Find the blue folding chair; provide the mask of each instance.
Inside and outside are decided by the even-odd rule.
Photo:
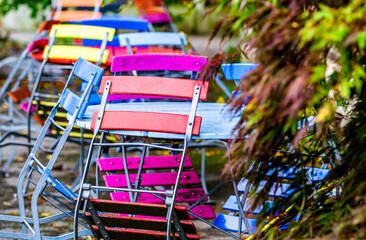
[[[235,195],[231,195],[223,206],[223,210],[229,210],[230,214],[218,214],[211,227],[225,231],[237,232],[239,234],[236,238],[240,238],[242,233],[251,234],[256,231],[257,220],[254,218],[249,218],[248,215],[255,216],[263,212],[270,213],[271,209],[274,204],[273,201],[266,201],[263,206],[258,206],[254,209],[252,209],[253,200],[247,197],[251,191],[254,190],[252,185],[248,183],[248,180],[243,178],[238,184],[234,184]],[[223,64],[222,69],[226,79],[229,80],[234,80],[238,86],[240,82],[248,73],[256,68],[259,64],[245,63],[237,63],[233,64]],[[268,185],[267,181],[262,181],[256,191],[259,192],[269,187],[269,196],[273,198],[287,198],[297,190],[292,188],[290,183],[281,181],[270,186]],[[328,164],[323,164],[322,168],[306,167],[305,171],[306,173],[308,183],[311,184],[323,181],[329,174]],[[294,179],[300,170],[293,166],[292,167],[288,166],[283,169],[275,169],[273,168],[265,174],[268,177],[274,177],[279,180],[284,179],[290,181]],[[310,128],[314,123],[314,118],[310,116],[307,120]],[[281,230],[286,229],[289,225],[284,225],[279,228]],[[255,169],[251,169],[248,171],[255,171]]]
[[[73,217],[73,208],[77,195],[73,192],[65,185],[50,175],[52,169],[62,150],[77,119],[83,118],[88,105],[88,99],[93,87],[98,85],[105,70],[81,58],[75,64],[67,81],[60,97],[55,105],[52,109],[26,161],[22,170],[19,175],[17,185],[17,192],[20,216],[0,215],[0,221],[21,223],[22,227],[22,233],[13,233],[0,231],[0,238],[35,239],[68,239],[74,234],[71,233],[56,237],[44,236],[41,231],[41,225],[45,224],[67,217]],[[47,135],[51,125],[63,130],[63,134],[59,140],[50,159],[45,160],[38,157],[43,145],[47,143]],[[40,218],[38,210],[39,197],[42,197],[49,202],[55,207],[62,212],[48,217]],[[68,88],[77,78],[88,83],[86,88],[83,93],[79,96]],[[55,117],[61,108],[67,111],[70,117],[69,123],[65,128],[61,126],[55,121]],[[25,197],[28,193],[32,193],[31,206],[32,217],[26,217]],[[83,231],[78,234],[92,234],[88,231]]]

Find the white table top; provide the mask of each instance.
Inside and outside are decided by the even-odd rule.
[[[199,136],[192,136],[192,139],[202,139],[206,140],[213,139],[229,139],[233,138],[233,130],[240,119],[240,113],[235,116],[230,112],[227,104],[217,103],[211,103],[199,102],[196,116],[202,116],[202,122]],[[157,112],[189,115],[191,108],[191,102],[133,102],[131,103],[121,103],[107,104],[106,111],[136,111]],[[155,138],[176,139],[183,139],[185,134],[178,134],[147,131],[136,131],[112,130],[108,133],[135,136]],[[90,129],[91,119],[94,112],[99,110],[100,105],[93,105],[88,107],[83,118],[76,121],[75,125],[83,128]]]

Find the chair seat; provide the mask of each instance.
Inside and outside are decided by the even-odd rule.
[[[202,117],[200,133],[198,136],[192,136],[192,139],[201,139],[205,140],[212,139],[232,139],[232,133],[240,118],[240,114],[233,116],[228,112],[228,108],[226,104],[216,103],[205,103],[203,102],[198,104],[197,115]],[[138,110],[141,111],[145,110],[149,112],[159,112],[177,114],[189,114],[191,105],[185,102],[146,102],[144,103],[127,103],[107,104],[106,111],[112,111],[116,110],[123,111],[134,111]],[[155,132],[135,131],[111,130],[107,132],[114,134],[129,135],[154,138],[175,139],[184,139],[184,134],[164,133]],[[92,105],[94,106],[89,106],[83,118],[76,121],[76,125],[83,128],[90,129],[92,117],[94,112],[99,110],[99,105]]]
[[[166,172],[162,173],[143,173],[141,176],[141,187],[166,186],[171,186],[175,184],[177,176],[177,172]],[[123,188],[127,187],[126,175],[122,174],[116,175],[107,175],[103,176],[105,182],[107,187],[119,187]],[[183,172],[181,178],[180,183],[181,185],[190,184],[200,184],[200,180],[198,177],[197,173],[193,171]],[[136,180],[137,174],[129,174],[131,182],[135,182]]]
[[[145,157],[143,167],[142,169],[164,169],[179,168],[181,157],[181,155],[173,155],[171,156],[149,156]],[[124,170],[123,162],[123,158],[100,158],[102,159],[97,159],[97,161],[100,171],[120,171]],[[139,157],[127,157],[127,164],[129,170],[138,170],[141,158]],[[194,167],[188,155],[185,160],[184,167]]]

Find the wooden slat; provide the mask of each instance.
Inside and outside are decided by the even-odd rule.
[[[63,22],[80,21],[86,19],[93,19],[97,18],[98,19],[102,17],[102,13],[99,12],[95,14],[94,11],[73,10],[72,10],[63,10],[58,13],[57,16],[54,16],[54,20],[59,20],[57,21]]]
[[[8,96],[12,98],[14,102],[18,102],[26,98],[31,96],[31,92],[29,91],[27,87],[22,87],[12,92],[8,92]]]
[[[101,6],[103,2],[103,0],[57,0],[56,5],[56,6],[69,7],[92,7]]]
[[[102,222],[105,227],[112,227],[129,228],[149,230],[162,231],[166,231],[167,227],[167,223],[166,219],[159,219],[148,217],[135,217],[125,216],[113,214],[98,214],[98,215]],[[196,234],[197,231],[193,223],[188,221],[180,221],[186,234]],[[93,222],[93,220],[90,213],[86,212],[86,217],[89,222]]]
[[[171,156],[148,156],[144,158],[143,169],[162,169],[179,168],[181,160],[182,155],[175,155]],[[105,158],[97,159],[98,166],[100,171],[117,171],[124,170],[123,158]],[[127,164],[129,170],[137,170],[141,161],[141,157],[127,157]],[[184,167],[193,167],[192,163],[188,155],[185,160]]]
[[[213,219],[217,216],[216,215],[214,211],[212,206],[210,205],[198,205],[191,209],[191,211],[194,215],[195,214],[200,217],[204,219]],[[190,218],[191,220],[196,219],[194,216],[190,215]],[[186,206],[188,210],[189,207],[190,206]]]
[[[148,31],[149,29],[149,24],[146,20],[138,18],[118,17],[119,18],[111,17],[104,17],[100,19],[87,19],[80,22],[84,25],[88,25],[104,27],[108,27],[118,29],[128,30],[143,31]]]
[[[108,41],[112,41],[115,33],[115,29],[111,28],[102,27],[90,26],[83,25],[61,24],[57,24],[52,26],[49,36],[51,37],[54,33],[55,29],[57,31],[56,36],[56,38],[62,38],[83,39],[88,39],[103,40],[107,32],[108,34]]]
[[[65,59],[65,61],[69,62],[72,60],[76,61],[77,60],[81,57],[89,61],[96,62],[98,61],[100,50],[99,48],[87,47],[78,46],[64,45],[54,45],[51,49],[49,57],[51,60],[54,59]],[[106,63],[108,58],[109,51],[105,50],[103,54],[102,61],[102,63]],[[43,52],[42,58],[44,59],[48,50],[49,46],[46,46]]]
[[[162,173],[143,173],[141,176],[141,186],[145,187],[154,186],[170,186],[174,185],[177,177],[177,172],[166,172]],[[107,175],[103,176],[105,182],[107,187],[127,187],[126,176],[123,174],[116,175]],[[180,185],[193,184],[200,184],[200,180],[196,172],[192,171],[182,172],[181,180],[180,181]],[[129,174],[131,182],[135,182],[137,174]]]
[[[198,201],[199,199],[205,195],[203,188],[191,188],[189,189],[178,189],[176,202],[179,203],[189,203]],[[138,195],[137,203],[138,202],[150,203],[163,204],[164,202],[165,201],[151,194],[147,193],[142,193]],[[127,192],[114,192],[110,194],[112,199],[112,200],[119,201],[129,201],[129,193]],[[161,194],[161,197],[165,198],[165,195]],[[161,190],[164,191],[166,190]]]
[[[270,187],[269,192],[269,196],[272,197],[287,197],[294,192],[294,189],[292,187],[290,190],[290,184],[288,183],[278,183],[276,182]],[[239,192],[243,192],[245,190],[247,183],[248,185],[248,180],[246,179],[242,180],[238,183],[238,190]],[[267,182],[268,181],[261,181],[259,187],[257,188],[257,192],[260,192],[266,186]]]
[[[240,80],[247,74],[256,68],[257,68],[258,64],[250,63],[235,63],[231,64],[222,64],[221,67],[225,76],[226,79],[229,80]]]
[[[112,72],[129,71],[134,71],[132,70],[141,71],[169,70],[174,71],[201,71],[202,67],[207,64],[208,57],[202,56],[196,56],[177,54],[139,54],[141,55],[114,56],[111,69]]]
[[[238,203],[237,203],[235,195],[231,195],[227,200],[223,206],[223,209],[233,211],[239,211]],[[263,206],[262,205],[258,206],[253,210],[251,210],[253,199],[250,198],[246,200],[246,202],[244,208],[243,207],[244,212],[248,212],[254,214],[258,214],[263,210]],[[273,206],[273,202],[271,201],[267,201],[264,203],[268,204],[268,209],[269,209]]]
[[[169,14],[165,12],[159,12],[157,13],[152,13],[146,14],[146,15],[142,17],[147,20],[151,23],[153,24],[155,23],[172,22],[171,18]]]
[[[170,114],[162,113],[138,112],[126,111],[105,111],[104,114],[100,130],[128,130],[149,131],[156,132],[173,133],[184,134],[186,131],[188,120],[189,115]],[[195,116],[195,119],[192,134],[195,135],[199,135],[200,128],[202,117]],[[98,113],[99,112],[94,112],[91,124],[91,129],[94,129]]]
[[[161,217],[166,217],[167,211],[167,207],[162,204],[152,204],[144,203],[128,202],[118,201],[99,199],[90,199],[90,201],[93,205],[96,210],[101,212],[108,213],[106,212],[113,213],[121,213],[128,214],[143,215]],[[180,220],[189,220],[189,214],[184,206],[174,206],[174,210]]]
[[[188,98],[192,98],[194,93],[195,87],[197,85],[201,86],[200,99],[205,101],[207,98],[209,83],[208,81],[193,80],[187,79],[182,79],[161,77],[141,76],[106,76],[102,78],[101,86],[99,90],[99,94],[103,94],[104,87],[107,81],[111,81],[110,94],[126,94],[145,95],[162,96],[175,97]]]
[[[112,239],[118,239],[139,240],[164,240],[168,237],[166,237],[166,232],[150,231],[146,231],[129,229],[107,228],[106,227],[107,232]],[[186,236],[188,240],[198,240],[200,236],[196,235],[193,235],[189,234]],[[93,226],[94,231],[95,231],[100,239],[102,236],[96,226]],[[179,235],[175,233],[175,239],[180,239]]]

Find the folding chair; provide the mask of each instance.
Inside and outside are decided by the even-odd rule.
[[[182,173],[186,158],[187,152],[191,139],[230,139],[232,130],[237,122],[239,116],[228,117],[224,112],[225,104],[211,103],[200,103],[199,99],[203,100],[207,97],[208,82],[180,79],[143,76],[111,76],[103,78],[99,93],[103,93],[101,106],[90,106],[83,118],[76,122],[77,126],[94,129],[95,136],[99,131],[123,135],[119,144],[110,144],[99,142],[93,139],[90,147],[82,181],[83,185],[78,195],[84,198],[88,194],[83,194],[86,188],[88,192],[95,192],[99,189],[105,191],[123,191],[155,194],[159,196],[167,195],[164,202],[168,205],[166,237],[170,238],[173,207],[176,203],[179,184],[184,181]],[[135,146],[166,150],[174,152],[183,152],[176,176],[172,194],[168,191],[164,192],[141,189],[141,171],[137,173],[135,185],[131,183],[128,168],[124,168],[126,179],[120,179],[127,182],[127,188],[93,186],[85,183],[90,166],[93,149],[97,147],[98,153],[102,147],[117,147],[122,146],[124,166],[128,166],[124,149],[129,146]],[[168,97],[179,97],[187,100],[193,98],[192,102],[188,101],[181,102],[165,101],[135,102],[107,104],[108,94],[119,94],[148,95]],[[130,136],[148,138],[152,143],[133,143],[126,142],[125,136]],[[178,142],[172,145],[156,142],[159,139],[173,139]],[[139,165],[142,170],[145,157],[143,152]],[[80,209],[81,201],[79,197],[76,209]],[[75,214],[75,232],[77,229],[77,214]],[[123,66],[123,56],[118,67]],[[200,64],[193,62],[192,68]],[[130,199],[138,197],[130,195]],[[138,70],[135,66],[132,70]],[[99,109],[99,112],[93,112]]]
[[[15,233],[0,231],[0,238],[35,239],[65,239],[69,239],[74,233],[65,234],[57,237],[45,236],[41,233],[41,225],[50,223],[60,219],[73,216],[73,208],[75,199],[77,195],[71,191],[68,187],[50,175],[52,169],[62,150],[73,127],[74,123],[78,118],[82,118],[88,105],[88,98],[93,87],[98,86],[104,70],[85,60],[80,58],[75,64],[62,92],[60,97],[52,109],[29,155],[19,176],[17,184],[17,193],[20,216],[4,215],[0,215],[0,221],[9,222],[16,222],[22,224],[22,232]],[[48,143],[47,135],[52,126],[62,129],[63,135],[59,140],[50,159],[46,160],[39,157],[44,144]],[[42,197],[62,212],[48,217],[40,218],[38,210],[39,197]],[[87,87],[80,97],[69,89],[72,83],[78,79],[88,83]],[[56,115],[60,111],[61,107],[71,116],[68,124],[65,128],[60,126],[55,120]],[[25,196],[26,196],[25,190],[32,194],[31,205],[31,217],[26,216]],[[84,231],[79,233],[91,235],[90,231]],[[30,190],[29,181],[34,187]],[[31,230],[31,234],[27,233]]]
[[[254,209],[252,209],[252,205],[253,201],[247,197],[253,186],[247,182],[249,181],[243,178],[236,187],[234,185],[235,195],[231,195],[223,206],[223,210],[229,210],[230,214],[218,214],[212,225],[213,228],[219,229],[224,232],[229,231],[238,232],[238,238],[240,238],[242,232],[249,234],[251,234],[256,231],[256,226],[257,220],[253,217],[264,212],[269,214],[273,205],[273,201],[266,201],[263,206],[258,206]],[[273,168],[265,174],[269,178],[276,178],[280,181],[271,185],[269,191],[269,196],[274,199],[277,198],[286,198],[293,194],[296,189],[294,189],[289,181],[293,180],[300,170],[295,168],[294,166],[289,166],[282,169],[275,169]],[[223,72],[227,80],[234,80],[238,86],[242,78],[249,72],[255,69],[259,65],[250,63],[237,63],[233,64],[223,64],[222,67]],[[326,178],[330,171],[329,169],[326,169],[327,165],[323,165],[322,168],[306,167],[305,169],[308,182],[313,183],[322,181]],[[266,181],[262,181],[256,191],[257,192],[262,191],[265,187],[269,187]],[[279,230],[286,229],[288,225],[284,225],[279,228]],[[309,118],[310,126],[312,125],[313,118]],[[274,215],[267,217],[273,220]],[[233,235],[227,234],[235,238],[237,238]],[[281,181],[281,179],[286,179],[286,181]],[[251,169],[250,171],[255,171],[255,169]],[[251,219],[248,215],[253,216]],[[242,195],[238,196],[240,192]],[[276,212],[272,213],[273,214],[277,214]]]
[[[127,48],[127,54],[159,53],[173,53],[192,54],[196,54],[194,49],[187,51],[185,47],[187,46],[187,40],[186,35],[182,33],[162,32],[143,32],[141,33],[126,33],[118,35],[120,45],[121,49],[116,49],[116,55],[126,55],[126,51],[125,48]]]
[[[170,31],[177,32],[179,31],[172,21],[167,8],[162,0],[135,0],[135,4],[140,14],[143,18],[148,20],[151,23],[155,25],[168,25]]]

